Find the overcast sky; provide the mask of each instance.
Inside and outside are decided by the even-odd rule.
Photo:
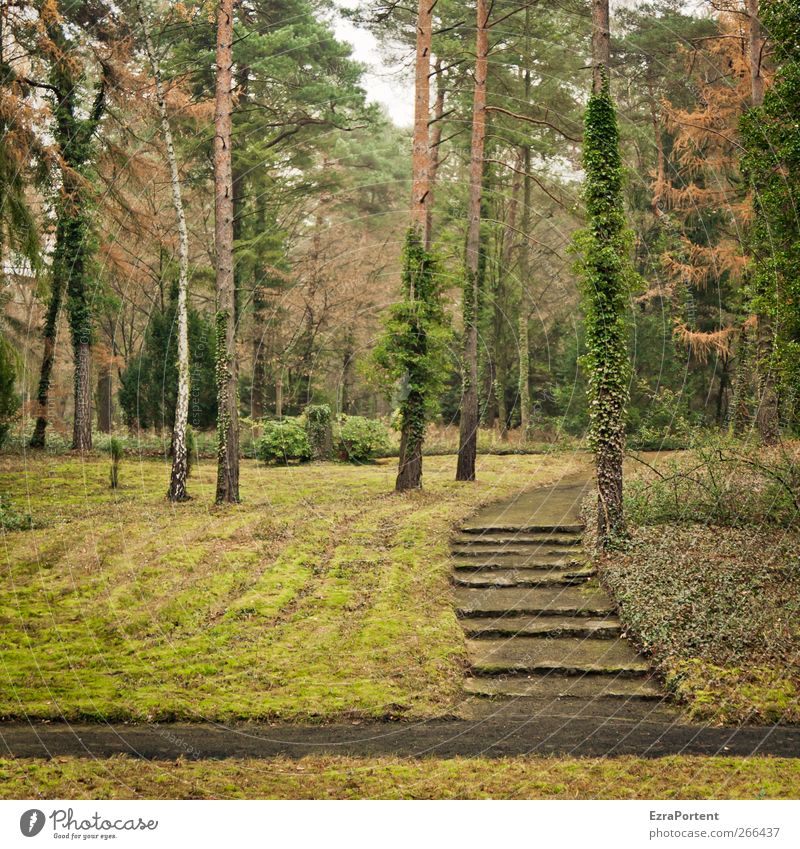
[[[337,38],[352,44],[354,58],[368,67],[364,82],[370,101],[381,103],[386,109],[393,121],[400,126],[409,126],[413,119],[413,82],[411,74],[413,67],[412,57],[406,57],[408,63],[405,67],[401,61],[402,55],[393,58],[380,49],[376,38],[368,31],[337,16],[333,23]],[[685,0],[686,12],[707,9],[709,5],[703,0]],[[637,0],[610,0],[612,15],[615,7],[636,5]],[[334,0],[339,7],[354,8],[359,5],[358,0]]]

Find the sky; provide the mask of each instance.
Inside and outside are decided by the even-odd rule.
[[[382,104],[395,124],[408,127],[413,121],[413,81],[410,67],[404,67],[401,61],[403,57],[399,54],[394,60],[379,48],[377,40],[370,32],[338,16],[333,21],[335,34],[338,38],[351,44],[353,48],[353,58],[368,67],[364,79],[364,85],[370,101]],[[354,8],[358,4],[352,0],[337,0],[337,6]]]
[[[381,49],[375,36],[367,30],[357,26],[337,15],[333,22],[334,30],[338,38],[352,45],[354,58],[367,67],[364,83],[370,102],[378,102],[384,106],[392,120],[399,126],[410,126],[413,120],[413,86],[411,56],[406,56],[407,63],[403,65],[401,51],[395,57],[387,56],[386,51]],[[685,0],[686,11],[700,12],[706,5],[705,0]],[[616,7],[636,5],[636,0],[610,0],[612,16]],[[339,8],[356,8],[359,4],[358,0],[334,0]]]

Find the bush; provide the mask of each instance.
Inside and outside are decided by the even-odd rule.
[[[701,522],[716,525],[739,526],[763,523],[790,527],[800,519],[800,457],[795,449],[784,446],[769,449],[736,442],[722,437],[708,437],[684,456],[672,459],[661,468],[650,467],[651,475],[626,481],[624,496],[627,515],[634,524],[656,524],[678,522]]]
[[[12,351],[4,338],[0,337],[0,447],[4,443],[19,408],[19,397],[15,390],[16,371]]]
[[[373,461],[379,455],[388,451],[390,444],[388,430],[381,422],[358,416],[343,416],[339,430],[338,449],[341,459],[356,463],[361,463]]]
[[[628,443],[631,448],[642,450],[673,450],[687,447],[691,443],[693,428],[686,412],[686,403],[681,394],[663,386],[656,392],[650,392],[645,385],[641,393],[647,400],[647,405],[643,410],[633,406],[629,412]]]
[[[332,458],[333,450],[332,414],[330,405],[325,404],[321,405],[308,405],[304,410],[306,431],[311,449],[313,459],[317,460],[328,459]]]
[[[0,494],[0,527],[5,531],[27,530],[32,528],[33,524],[31,516],[27,514],[22,514],[16,511],[7,496]]]
[[[306,431],[296,419],[285,419],[281,421],[268,421],[263,423],[263,433],[258,443],[257,454],[258,458],[266,463],[287,463],[291,461],[304,462],[310,460],[312,455],[311,448]]]

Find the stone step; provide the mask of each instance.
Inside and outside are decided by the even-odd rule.
[[[555,534],[582,534],[584,527],[581,523],[568,523],[551,525],[537,524],[521,524],[485,523],[477,521],[465,523],[461,529],[463,533],[474,534],[492,533]]]
[[[455,569],[511,568],[523,567],[528,568],[566,569],[585,564],[589,558],[584,554],[566,557],[561,554],[532,554],[523,556],[514,554],[483,552],[472,554],[459,554],[454,556],[453,563]]]
[[[575,584],[583,582],[596,574],[596,570],[592,568],[579,568],[570,570],[518,569],[501,569],[461,570],[454,575],[453,582],[456,586],[483,588],[518,587],[528,587]]]
[[[515,546],[478,546],[454,544],[451,547],[451,553],[455,556],[481,558],[479,557],[515,556],[531,558],[545,557],[569,559],[571,557],[579,557],[583,554],[583,550],[580,546],[564,548],[551,547]]]
[[[582,541],[582,535],[535,534],[491,533],[480,534],[472,533],[461,533],[452,541],[456,544],[467,545],[484,545],[491,546],[522,545],[556,547],[578,547]]]
[[[650,674],[649,664],[624,640],[566,637],[515,637],[507,639],[467,640],[467,648],[473,673],[477,676],[546,673],[552,672],[564,675],[579,675],[590,673],[629,677],[640,677]]]
[[[615,617],[602,618],[559,616],[519,616],[507,615],[494,618],[472,618],[462,620],[462,626],[467,637],[472,639],[521,636],[540,637],[553,637],[568,636],[586,638],[611,639],[620,637],[622,631],[620,621]]]
[[[605,592],[590,584],[577,587],[502,588],[488,589],[455,588],[454,593],[458,617],[498,617],[509,614],[527,615],[580,616],[605,616],[615,612],[611,600]]]
[[[548,674],[533,676],[499,676],[487,678],[467,678],[463,686],[469,695],[493,698],[526,698],[547,699],[570,698],[594,700],[607,698],[641,700],[662,700],[664,696],[653,678],[631,678],[602,675],[589,675],[567,676]]]

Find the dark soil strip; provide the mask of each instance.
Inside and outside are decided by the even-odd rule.
[[[414,757],[498,757],[525,755],[600,756],[635,755],[649,757],[678,754],[742,756],[765,755],[800,758],[800,726],[717,728],[648,719],[643,708],[605,710],[596,703],[571,701],[561,716],[552,707],[546,712],[526,711],[526,717],[502,713],[479,720],[443,720],[418,723],[397,722],[300,726],[246,724],[227,726],[206,724],[122,725],[0,724],[0,756],[27,757],[79,756],[99,758],[122,754],[151,759],[199,759],[291,757],[326,754],[369,757],[387,755]]]

